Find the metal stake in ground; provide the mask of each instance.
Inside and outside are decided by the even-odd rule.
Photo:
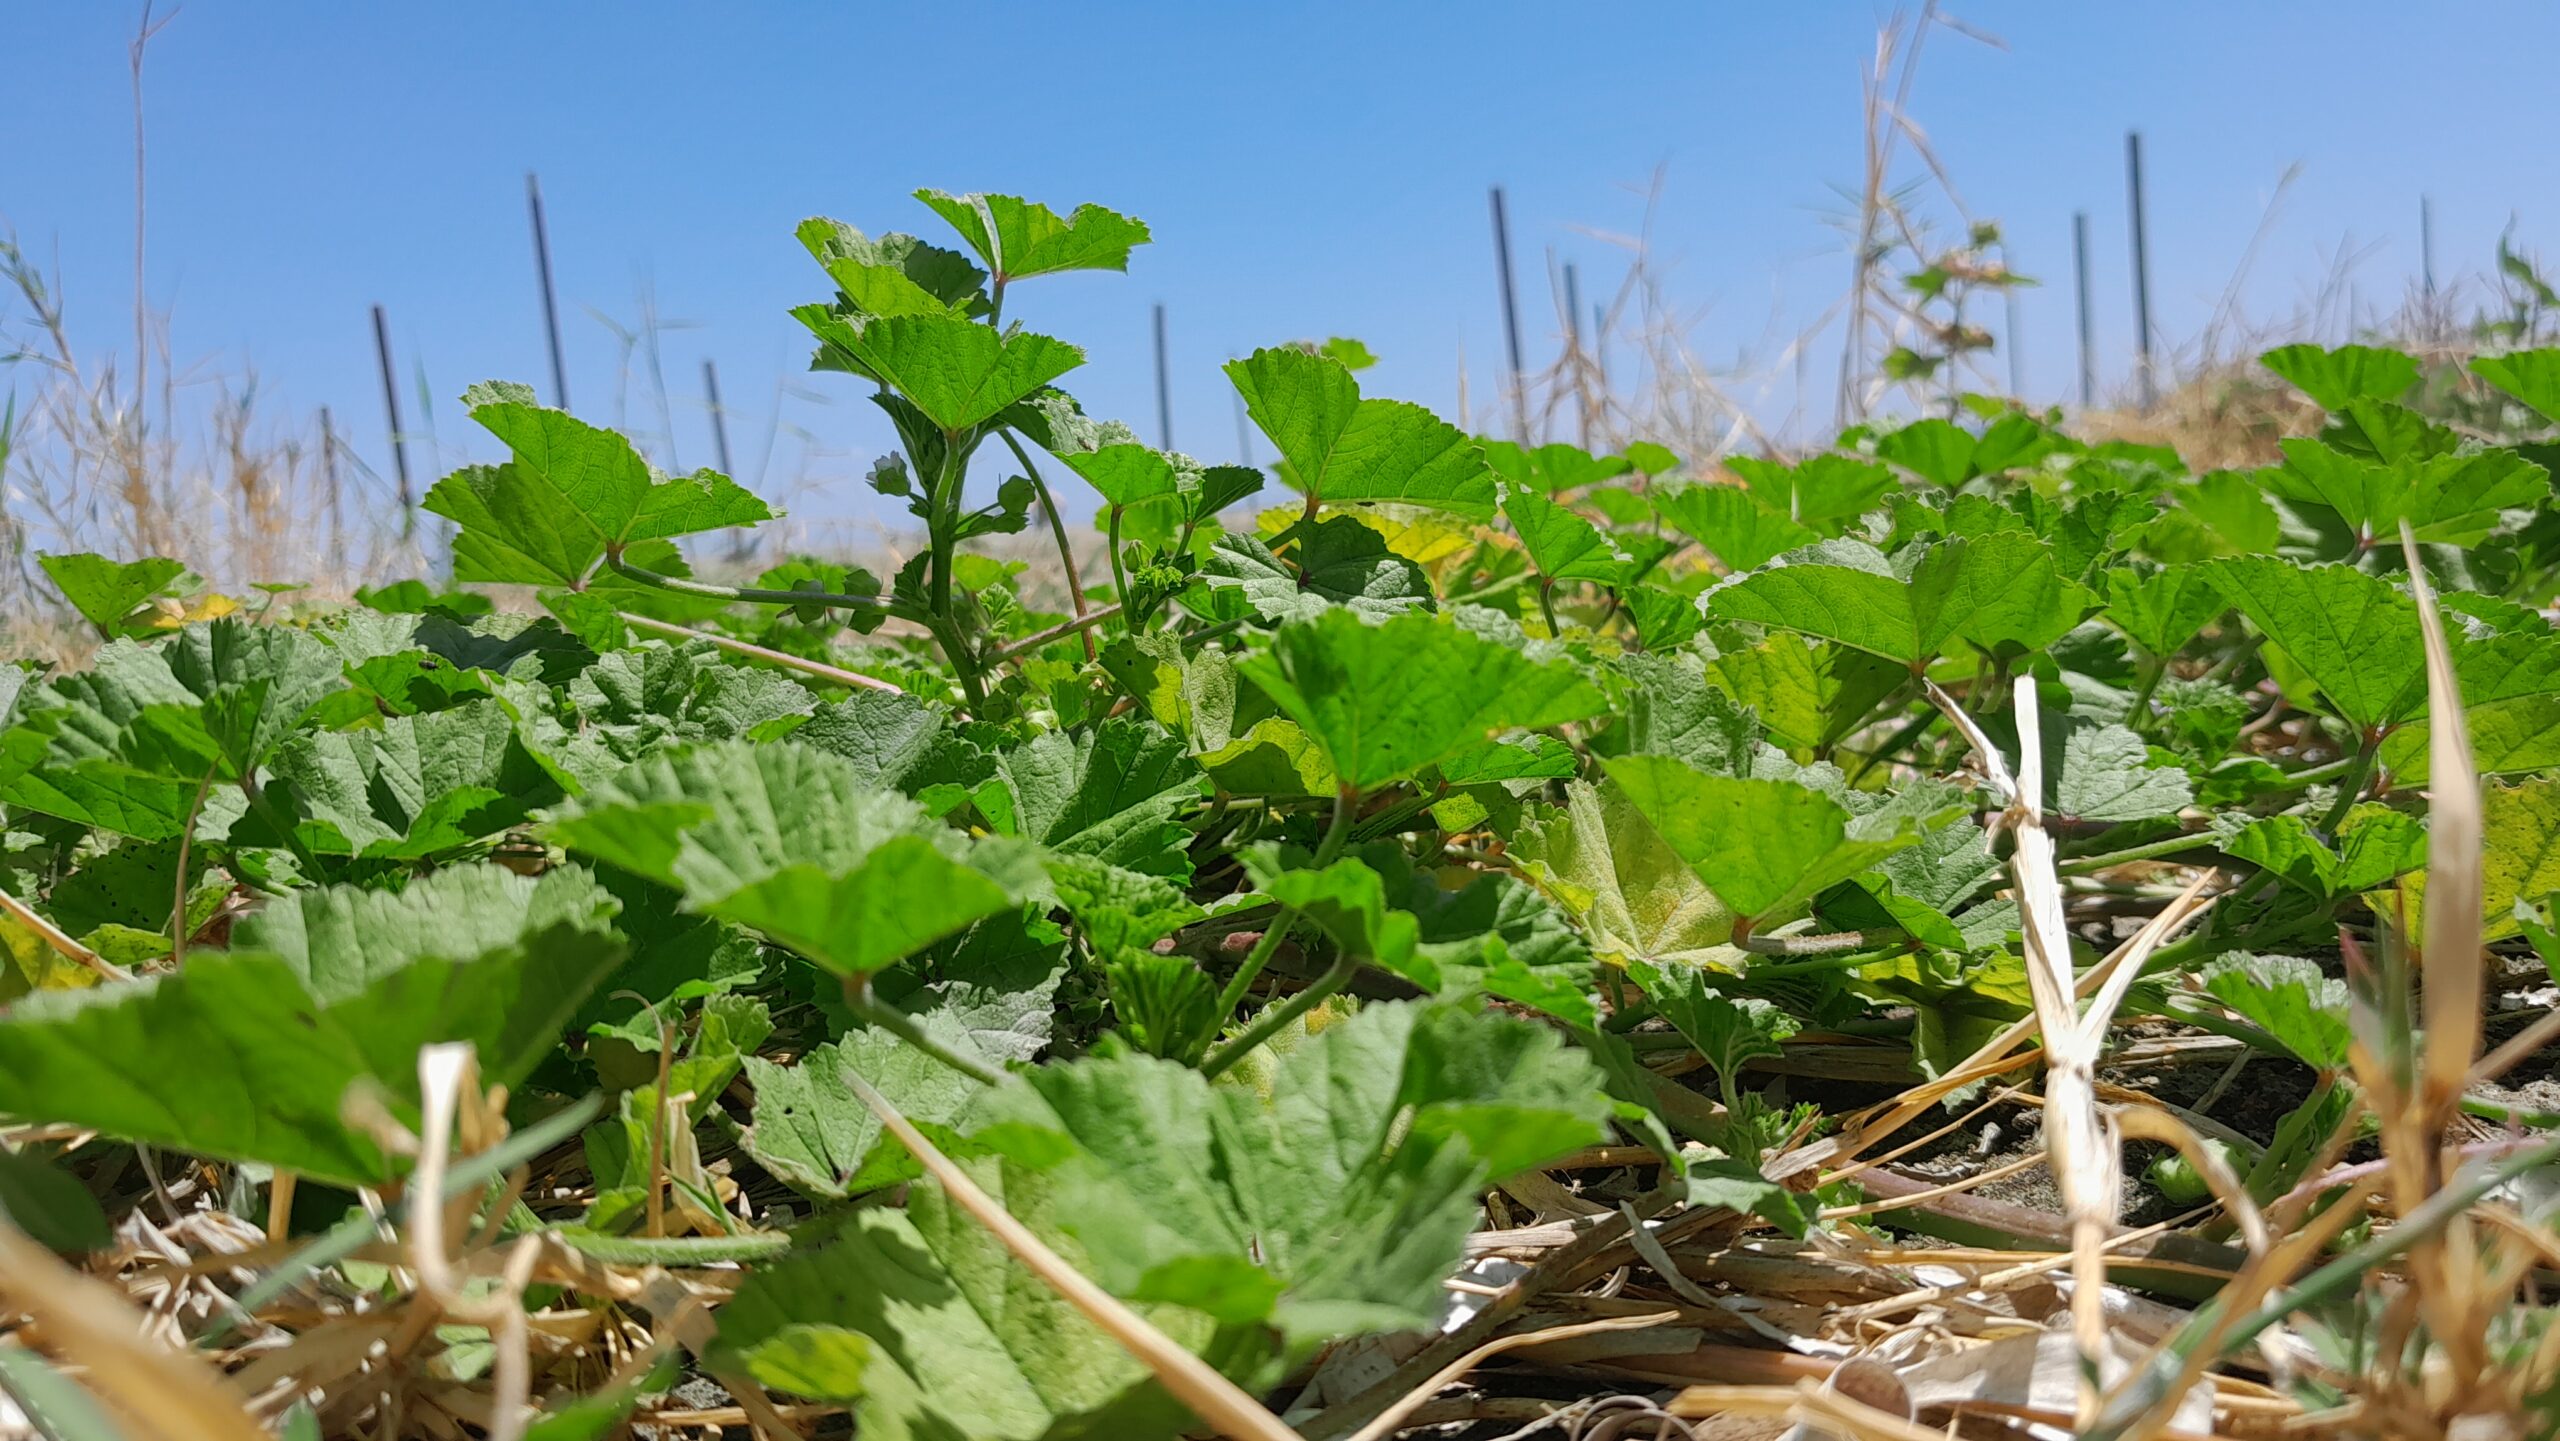
[[[2090,286],[2089,239],[2088,214],[2084,212],[2075,212],[2073,220],[2075,282],[2079,367],[2079,401],[2084,410],[2095,405],[2095,375],[2093,317]]]
[[[2127,167],[2131,250],[2140,402],[2143,410],[2148,411],[2157,400],[2149,294],[2141,136],[2137,130],[2127,134]]]
[[[734,480],[735,476],[726,428],[725,413],[717,378],[716,364],[707,357],[703,362],[703,377],[706,401],[720,473]],[[732,532],[729,550],[732,560],[743,560],[752,550],[751,530],[741,527]]]
[[[414,495],[405,445],[405,431],[401,415],[384,306],[377,304],[372,307],[372,320],[395,472],[403,539],[413,536],[415,527]]]
[[[548,242],[544,207],[537,176],[529,171],[526,178],[533,240],[554,389],[554,404],[564,410],[570,408],[565,383],[565,369]]]
[[[2425,295],[2432,301],[2436,290],[2431,200],[2423,194],[2420,199],[2420,241],[2422,268],[2422,282]]]
[[[1523,377],[1523,364],[1504,189],[1497,185],[1491,189],[1491,213],[1508,363],[1507,384],[1513,409],[1514,439],[1525,444],[1528,439],[1528,413]]]
[[[1166,307],[1160,303],[1153,306],[1153,334],[1159,419],[1160,448],[1168,451],[1172,449],[1167,348]]]
[[[2003,267],[2012,271],[2012,282],[2003,288],[2005,323],[2003,341],[2007,348],[2009,388],[2012,398],[2022,398],[2025,390],[2022,348],[2020,344],[2019,287],[2014,281],[2014,269],[2010,263],[2007,247],[2004,242],[2001,251]]]
[[[1583,358],[1579,316],[1579,297],[1578,274],[1575,266],[1568,261],[1562,268],[1565,305],[1566,335],[1576,381],[1578,408],[1578,444],[1587,450],[1591,444],[1592,420],[1589,386],[1582,381]]]

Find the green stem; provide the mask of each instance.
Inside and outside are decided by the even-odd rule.
[[[962,443],[965,431],[945,431],[941,473],[936,480],[929,527],[932,552],[929,615],[925,621],[944,650],[961,687],[970,712],[983,712],[985,697],[977,658],[970,652],[960,632],[952,604],[956,542],[961,496],[966,474],[966,448]]]
[[[1443,601],[1444,606],[1451,607],[1482,602],[1528,583],[1530,575],[1525,573],[1496,581],[1477,590],[1460,595],[1447,597]]]
[[[1561,631],[1552,600],[1553,581],[1542,578],[1537,591],[1538,603],[1551,637],[1561,637]]]
[[[1071,544],[1060,511],[1042,476],[1018,438],[1009,428],[998,432],[1021,465],[1033,486],[1048,520],[1060,558],[1075,615],[1081,621],[1087,616],[1087,605]],[[1097,651],[1089,632],[1084,634],[1083,641],[1088,660],[1096,659]]]
[[[1128,589],[1120,542],[1120,531],[1123,507],[1114,504],[1107,512],[1106,537],[1115,595],[1124,618],[1124,627],[1135,633],[1137,618],[1130,611]]]
[[[2317,828],[2323,835],[2334,837],[2338,828],[2358,800],[2373,771],[2383,732],[2377,728],[2366,733],[2340,781],[2337,797]]]
[[[1213,1076],[1271,1034],[1343,984],[1357,963],[1346,954],[1334,964],[1345,973],[1311,1000],[1306,992],[1272,1008],[1243,1036],[1204,1065],[1204,1073]],[[1270,924],[1221,994],[1218,1013],[1222,1018],[1233,1014],[1300,913],[1295,907],[1284,907]],[[1332,819],[1314,857],[1315,869],[1331,864],[1347,839],[1358,795],[1353,787],[1338,787]],[[1272,1013],[1292,1006],[1297,1007],[1273,1023]],[[1310,991],[1327,986],[1322,977]]]
[[[2064,860],[2055,867],[2062,875],[2085,875],[2130,862],[2167,856],[2190,850],[2212,848],[2215,839],[2208,833],[2181,833],[2176,835],[2106,853]]]
[[[2268,784],[2264,793],[2302,788],[2345,776],[2355,763],[2351,754],[2329,763],[2288,774],[2281,781]]]
[[[1230,633],[1243,627],[1251,617],[1247,616],[1219,622],[1184,633],[1181,638],[1184,645],[1194,645]]]
[[[2195,935],[2156,949],[2144,965],[2144,975],[2157,975],[2171,972],[2196,959],[2230,950],[2251,950],[2290,940],[2333,924],[2326,908],[2320,911],[2266,927],[2229,936]]]
[[[1856,769],[1848,774],[1848,783],[1853,785],[1875,766],[1899,754],[1918,739],[1943,717],[1933,708],[1919,713],[1888,737],[1882,745],[1861,759]]]
[[[1200,1068],[1203,1077],[1214,1079],[1347,984],[1358,969],[1358,957],[1345,951],[1307,987],[1262,1012],[1252,1026],[1204,1060]]]
[[[946,430],[940,472],[935,478],[929,509],[933,517],[929,524],[931,552],[930,614],[946,624],[952,615],[951,601],[959,484],[954,474],[960,467],[960,432]],[[959,657],[953,656],[955,668],[959,667]]]
[[[2166,658],[2154,657],[2147,661],[2128,708],[2127,724],[2138,733],[2148,735],[2152,718],[2150,706],[2154,695],[2167,670]]]
[[[1087,633],[1089,653],[1091,651],[1089,632],[1092,627],[1122,613],[1122,607],[1116,603],[1097,610],[1079,613],[1075,618],[1014,641],[988,658],[991,665],[1016,659],[1072,634]]]
[[[844,1002],[856,1017],[887,1032],[923,1054],[961,1074],[988,1086],[999,1085],[1007,1078],[1003,1072],[978,1059],[951,1049],[928,1033],[915,1018],[874,996],[868,974],[844,978],[843,991]]]
[[[183,964],[188,936],[189,856],[193,831],[214,778],[214,771],[210,768],[200,783],[180,832],[176,857],[176,875],[171,926],[171,961],[173,966]]]
[[[1341,784],[1337,792],[1329,826],[1314,856],[1313,867],[1320,869],[1330,864],[1336,857],[1347,839],[1358,796],[1356,788]]]
[[[1221,1020],[1232,1015],[1245,998],[1253,981],[1257,979],[1289,929],[1296,922],[1299,912],[1293,907],[1285,907],[1268,924],[1240,967],[1220,995],[1217,1012]]]
[[[877,609],[895,617],[923,624],[928,617],[914,606],[889,596],[861,597],[806,590],[780,590],[727,586],[670,576],[630,564],[616,547],[607,550],[604,564],[613,572],[648,587],[708,599],[792,606],[813,604],[838,609]]]

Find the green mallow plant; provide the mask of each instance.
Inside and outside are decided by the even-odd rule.
[[[692,1352],[726,1384],[853,1406],[865,1436],[1175,1436],[1187,1413],[1115,1335],[1026,1279],[968,1208],[989,1197],[1154,1331],[1247,1388],[1267,1388],[1344,1337],[1437,1325],[1488,1187],[1606,1142],[1637,1146],[1615,1196],[1804,1234],[1854,1191],[1798,1180],[1836,1118],[1774,1091],[1766,1072],[1854,1043],[1961,1099],[2031,1010],[2005,777],[2026,773],[2076,963],[2088,965],[2208,867],[2237,890],[2197,924],[2167,927],[2116,991],[2124,1015],[2216,1034],[2307,1080],[2297,1113],[2152,1173],[2181,1202],[2230,1177],[2259,1206],[2320,1188],[2365,1105],[2346,954],[2442,905],[2476,906],[2489,946],[2547,948],[2560,873],[2560,534],[2543,445],[2489,446],[2411,406],[2423,390],[2560,422],[2560,351],[2488,356],[2449,380],[2378,347],[2287,347],[2266,360],[2327,416],[2255,469],[2193,473],[2168,449],[2075,439],[2053,417],[1980,397],[1798,457],[1697,458],[1491,441],[1363,386],[1357,342],[1269,346],[1225,369],[1280,461],[1266,474],[1151,448],[1065,391],[1083,352],[1022,326],[1017,281],[1128,264],[1147,227],[1109,210],[922,192],[957,246],[812,220],[798,232],[835,294],[798,310],[823,372],[869,390],[900,441],[869,473],[920,534],[893,575],[798,556],[739,586],[694,575],[683,542],[768,521],[770,506],[721,474],[661,475],[626,438],[489,383],[464,398],[504,458],[445,476],[425,506],[453,523],[450,578],[243,617],[170,558],[46,557],[43,568],[101,643],[85,668],[0,670],[0,1114],[48,1128],[7,1156],[0,1208],[65,1245],[102,1230],[56,1183],[132,1146],[195,1157],[274,1201],[277,1236],[312,1226],[310,1197],[404,1186],[452,1109],[452,1043],[586,1182],[480,1218],[481,1244],[540,1233],[602,1265],[744,1265]],[[2478,895],[2428,882],[2430,791],[2464,753],[2484,779]],[[975,543],[1036,523],[1060,551],[1048,588]],[[1107,553],[1087,586],[1069,527],[1067,476],[1092,493]],[[274,1273],[251,1310],[347,1253],[321,1250]],[[2036,766],[2018,756],[2017,696],[2039,702]],[[952,1159],[929,1177],[890,1119]],[[1887,1224],[1951,1225],[1925,1196]]]

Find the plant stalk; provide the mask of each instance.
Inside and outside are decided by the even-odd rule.
[[[879,1000],[873,992],[868,974],[844,978],[843,996],[848,1009],[867,1024],[877,1026],[928,1057],[973,1080],[989,1086],[1000,1085],[1006,1078],[1005,1073],[978,1059],[952,1049],[928,1033],[911,1015]]]
[[[998,432],[1024,469],[1027,478],[1033,485],[1049,524],[1060,558],[1073,610],[1080,622],[1087,617],[1087,601],[1081,584],[1077,562],[1059,508],[1043,477],[1014,432],[1006,428]],[[1089,661],[1099,658],[1095,644],[1088,632],[1083,634],[1083,645]]]
[[[1358,971],[1358,957],[1344,951],[1307,987],[1262,1012],[1253,1025],[1211,1055],[1200,1065],[1202,1076],[1214,1079],[1347,984]]]

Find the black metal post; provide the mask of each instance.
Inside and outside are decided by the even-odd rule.
[[[1508,370],[1507,384],[1513,408],[1515,440],[1526,443],[1529,429],[1522,354],[1504,188],[1496,186],[1491,188],[1491,207],[1495,251],[1504,324]]]
[[[707,357],[703,363],[703,375],[717,458],[721,474],[735,479],[725,421],[725,413],[720,392],[715,363]]]
[[[529,171],[526,180],[535,254],[554,389],[554,404],[565,411],[570,403],[566,392],[564,359],[550,256],[544,207],[537,176]]]
[[[2140,404],[2146,412],[2156,403],[2157,385],[2154,363],[2150,305],[2141,138],[2138,131],[2127,132],[2127,164],[2135,319],[2137,331],[2137,356]]]
[[[1160,449],[1172,450],[1168,363],[1166,307],[1159,302],[1153,306],[1153,329],[1159,426]]]
[[[2076,309],[2079,350],[2079,400],[2084,409],[2095,406],[2095,375],[2093,313],[2091,300],[2088,214],[2076,211],[2073,220]]]
[[[384,306],[377,304],[372,307],[372,319],[394,463],[404,538],[414,530],[414,496],[405,443],[405,430],[401,415]]]

